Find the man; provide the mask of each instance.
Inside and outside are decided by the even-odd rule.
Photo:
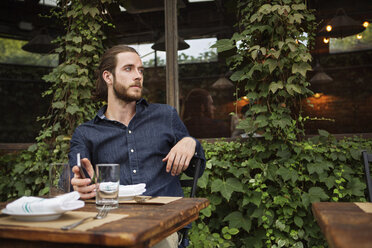
[[[117,45],[108,50],[103,56],[98,71],[95,95],[97,99],[105,100],[108,104],[100,109],[94,119],[77,127],[71,139],[71,149],[69,155],[70,164],[76,165],[77,153],[80,153],[82,158],[81,163],[91,178],[94,173],[93,165],[100,163],[120,163],[120,185],[127,185],[141,183],[146,183],[146,195],[159,196],[184,196],[179,180],[180,173],[184,171],[189,175],[193,174],[193,168],[189,165],[191,160],[194,156],[202,160],[201,174],[205,167],[205,161],[204,152],[199,142],[195,139],[190,137],[186,128],[180,119],[175,109],[165,104],[150,104],[142,98],[143,76],[144,68],[139,55],[133,48],[123,45]],[[90,178],[81,178],[78,167],[74,165],[73,170],[74,176],[71,182],[74,190],[79,192],[82,199],[88,199],[96,196],[95,187]]]

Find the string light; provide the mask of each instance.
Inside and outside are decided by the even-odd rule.
[[[368,21],[364,21],[366,22],[363,22],[363,27],[367,28],[369,26],[369,22]]]
[[[330,40],[329,39],[329,38],[324,37],[323,42],[326,44],[328,44]]]
[[[360,34],[358,34],[357,33],[356,38],[360,40],[361,38],[362,40],[362,35]]]
[[[326,29],[329,33],[332,29],[332,26],[331,25],[328,25],[327,24]]]

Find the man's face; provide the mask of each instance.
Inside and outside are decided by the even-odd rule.
[[[142,96],[143,76],[144,67],[140,58],[136,53],[130,52],[125,52],[117,54],[117,64],[115,68],[115,73],[113,76],[113,90],[116,97],[126,102],[130,102],[139,100]]]

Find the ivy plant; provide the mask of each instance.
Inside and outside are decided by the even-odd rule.
[[[54,41],[58,47],[55,51],[59,56],[61,63],[43,78],[51,87],[42,94],[52,98],[51,106],[47,114],[37,119],[43,123],[35,144],[26,151],[16,155],[11,160],[8,155],[3,159],[4,163],[12,163],[12,168],[7,172],[5,181],[1,181],[2,201],[25,195],[44,195],[49,191],[48,184],[48,163],[66,161],[69,148],[69,140],[76,126],[93,117],[98,107],[91,99],[91,93],[94,86],[94,73],[104,49],[104,42],[106,38],[104,30],[113,26],[109,21],[106,8],[115,1],[109,0],[65,0],[57,2],[58,7],[53,10],[51,16],[57,17],[66,32]]]
[[[246,118],[240,123],[239,128],[243,129],[248,133],[261,132],[266,140],[295,140],[302,131],[297,125],[302,122],[294,113],[298,106],[299,99],[312,93],[308,88],[309,84],[306,80],[306,72],[311,69],[310,63],[312,59],[309,50],[309,46],[313,38],[311,35],[314,28],[315,17],[311,11],[307,9],[306,2],[302,0],[276,0],[272,1],[260,0],[255,1],[241,0],[237,3],[238,14],[236,27],[238,31],[229,39],[219,39],[214,46],[220,52],[232,50],[234,54],[225,60],[233,73],[229,79],[237,83],[238,87],[242,87],[250,103],[250,107],[246,114]]]
[[[356,137],[341,140],[337,140],[326,131],[320,131],[320,135],[306,140],[293,142],[291,147],[282,152],[274,152],[264,143],[264,139],[250,138],[244,140],[228,142],[222,140],[214,143],[203,143],[207,158],[207,167],[203,176],[199,179],[197,197],[207,197],[210,201],[210,206],[201,212],[201,217],[194,224],[190,234],[192,247],[225,247],[213,244],[214,240],[221,239],[232,247],[327,247],[327,244],[311,212],[311,203],[321,201],[335,201],[362,202],[366,201],[365,194],[366,187],[364,178],[361,154],[362,150],[372,151],[372,141]],[[229,236],[225,241],[221,231],[225,229],[232,230],[233,235]],[[269,154],[269,158],[262,159],[257,155],[263,152]],[[211,240],[208,245],[200,243],[201,235],[207,240]],[[206,228],[210,235],[203,233]],[[257,150],[259,144],[263,147]]]

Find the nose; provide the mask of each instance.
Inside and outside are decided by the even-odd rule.
[[[138,79],[142,79],[143,77],[143,72],[142,74],[141,70],[137,69],[135,71],[135,77]]]

